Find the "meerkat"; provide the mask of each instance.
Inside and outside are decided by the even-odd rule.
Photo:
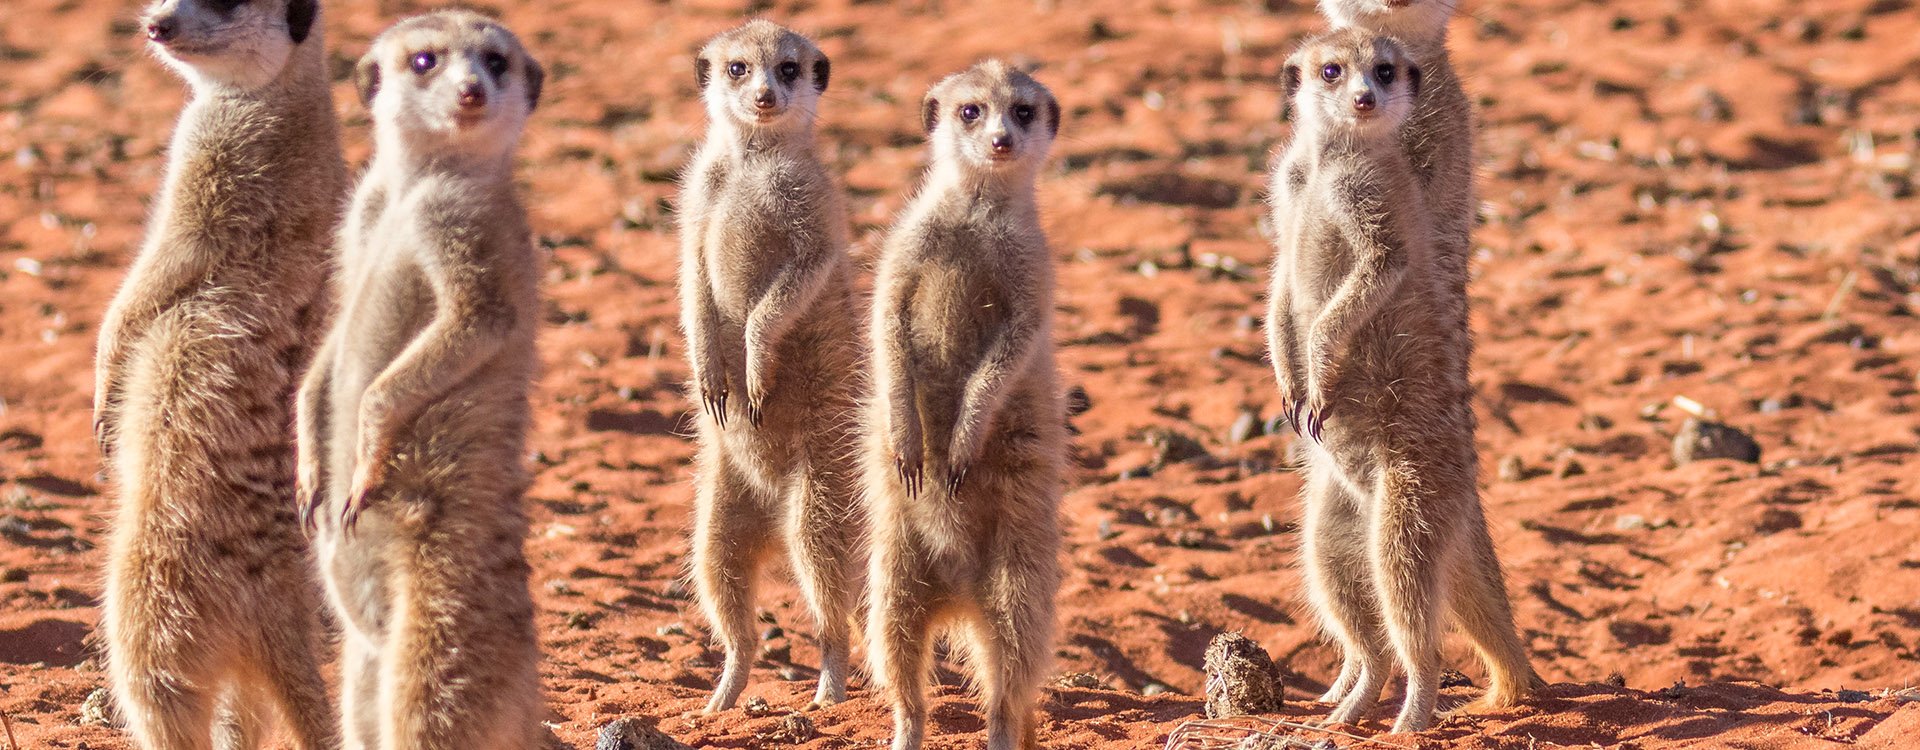
[[[538,653],[523,540],[528,524],[520,501],[528,479],[523,465],[538,313],[538,268],[525,211],[512,182],[512,154],[541,91],[542,70],[508,28],[467,11],[438,11],[406,19],[381,34],[355,68],[354,82],[374,124],[374,154],[352,198],[341,237],[337,316],[298,395],[299,485],[309,523],[316,527],[321,571],[343,631],[342,688],[343,740],[346,748],[535,748],[542,735]]]
[[[815,706],[845,700],[853,614],[858,602],[861,568],[857,425],[859,332],[851,286],[844,199],[818,153],[814,132],[818,104],[830,80],[830,61],[810,39],[771,22],[756,20],[712,38],[697,54],[696,79],[711,124],[688,168],[680,199],[680,298],[692,378],[690,388],[699,403],[696,503],[690,573],[726,663],[705,709],[710,713],[732,707],[747,684],[757,644],[753,621],[756,581],[772,556],[783,549],[818,629],[821,663]]]
[[[986,61],[944,79],[929,90],[922,109],[932,153],[924,183],[889,233],[878,263],[871,328],[874,378],[865,479],[872,527],[868,643],[874,676],[889,692],[895,715],[894,750],[921,747],[928,712],[925,693],[932,645],[940,630],[950,629],[967,651],[984,704],[990,750],[1034,747],[1036,724],[1031,712],[1049,661],[1055,626],[1054,599],[1060,582],[1058,508],[1065,448],[1064,410],[1051,339],[1053,271],[1047,242],[1040,225],[1035,182],[1059,126],[1060,108],[1047,87],[1001,61]]]
[[[332,237],[348,187],[328,82],[316,0],[265,0],[244,4],[206,0],[163,0],[146,8],[143,23],[153,53],[188,82],[192,92],[171,141],[164,182],[145,241],[103,320],[98,341],[93,426],[119,494],[106,567],[104,621],[112,690],[136,745],[153,750],[257,747],[278,718],[299,748],[333,748],[336,725],[315,652],[321,594],[312,574],[312,551],[295,514],[292,415],[293,387],[317,337]]]
[[[1463,280],[1441,273],[1443,233],[1429,211],[1418,169],[1400,145],[1426,79],[1424,71],[1395,40],[1349,27],[1308,41],[1285,65],[1286,84],[1296,113],[1296,131],[1272,176],[1273,223],[1279,229],[1268,316],[1269,345],[1287,412],[1312,443],[1306,451],[1302,556],[1314,611],[1344,652],[1342,670],[1321,700],[1336,703],[1329,722],[1354,722],[1373,706],[1395,660],[1407,674],[1407,693],[1393,731],[1416,731],[1431,725],[1439,683],[1443,614],[1458,622],[1485,662],[1492,680],[1486,703],[1507,706],[1539,684],[1517,633],[1478,495],[1466,319],[1449,311],[1465,308]]]
[[[1358,28],[1395,38],[1424,73],[1423,84],[1398,138],[1418,175],[1436,237],[1437,271],[1446,275],[1449,285],[1467,283],[1470,239],[1476,213],[1473,122],[1472,108],[1451,62],[1447,42],[1447,25],[1458,3],[1447,0],[1319,0],[1319,7],[1336,28]],[[1464,294],[1458,307],[1444,312],[1465,319],[1467,314]]]

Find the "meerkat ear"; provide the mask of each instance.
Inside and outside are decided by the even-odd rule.
[[[543,67],[532,58],[522,55],[524,60],[529,112],[533,111],[537,106],[541,97],[545,75]]]
[[[363,105],[370,106],[379,89],[380,79],[380,71],[379,62],[375,51],[370,51],[357,62],[354,72],[354,82]]]
[[[710,78],[712,65],[710,60],[703,56],[696,58],[695,63],[697,85],[702,91],[706,88]]]
[[[940,102],[936,99],[928,96],[923,105],[923,123],[926,131],[930,136],[938,125]]]
[[[287,7],[287,25],[290,38],[296,44],[302,43],[308,38],[319,11],[318,0],[289,0]]]
[[[1283,73],[1283,84],[1286,103],[1290,103],[1297,93],[1301,85],[1301,79],[1302,73],[1300,64],[1290,63],[1285,66]]]
[[[1056,98],[1049,97],[1047,101],[1047,119],[1050,132],[1050,138],[1057,138],[1060,126],[1061,118],[1061,110]]]
[[[828,87],[831,64],[828,58],[823,55],[813,64],[813,77],[817,92],[823,93]]]
[[[1409,64],[1408,69],[1408,75],[1410,91],[1412,95],[1417,97],[1421,91],[1423,73],[1418,65]]]

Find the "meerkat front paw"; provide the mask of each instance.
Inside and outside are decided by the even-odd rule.
[[[727,415],[726,409],[728,394],[725,378],[719,374],[719,368],[711,368],[706,370],[697,387],[702,410],[721,427],[726,427]]]
[[[322,501],[322,495],[319,485],[319,469],[317,461],[303,457],[296,471],[296,498],[299,516],[302,526],[310,532],[316,528],[318,510]]]

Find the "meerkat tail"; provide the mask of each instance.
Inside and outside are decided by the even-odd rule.
[[[1459,569],[1456,586],[1449,603],[1452,616],[1464,632],[1488,670],[1490,686],[1481,703],[1487,707],[1503,707],[1513,705],[1545,684],[1532,668],[1524,644],[1520,641],[1514,623],[1501,569],[1490,539],[1483,527],[1470,540]]]

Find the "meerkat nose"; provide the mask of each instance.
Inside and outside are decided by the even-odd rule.
[[[990,142],[992,148],[995,153],[1007,153],[1012,150],[1013,142],[1010,134],[1006,134],[1002,133],[993,135]]]
[[[176,36],[177,30],[176,20],[171,16],[165,16],[154,20],[146,26],[146,34],[149,40],[159,43],[167,43]]]
[[[761,109],[770,109],[774,107],[776,103],[775,94],[771,88],[762,88],[757,93],[755,100],[756,106]]]
[[[1374,109],[1376,105],[1374,94],[1370,91],[1358,93],[1354,102],[1354,107],[1357,111],[1364,112],[1368,112]]]
[[[487,95],[483,86],[478,81],[468,81],[461,85],[458,94],[461,107],[467,109],[475,109],[486,106],[487,101]]]

